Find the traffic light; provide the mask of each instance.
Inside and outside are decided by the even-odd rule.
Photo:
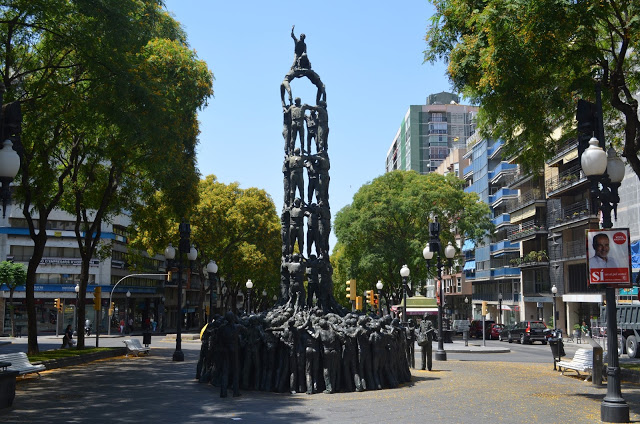
[[[94,290],[94,310],[99,311],[101,308],[101,287],[96,287]]]
[[[356,281],[355,279],[351,279],[346,282],[346,298],[352,301],[356,300]]]
[[[362,310],[363,308],[363,300],[362,296],[356,296],[355,301],[355,309],[358,310]]]
[[[373,306],[374,304],[374,300],[373,296],[374,294],[373,290],[367,290],[366,292],[365,290],[365,295],[366,301],[369,305]]]
[[[169,270],[167,274],[167,282],[172,282],[172,271]]]
[[[109,313],[109,316],[112,316],[114,314],[115,308],[115,303],[113,302],[111,302],[108,313]]]
[[[379,308],[379,294],[374,294],[373,296],[374,308],[377,309]]]
[[[483,301],[482,304],[482,314],[480,315],[487,315],[488,313],[488,306],[487,301]]]
[[[54,306],[57,311],[60,312],[62,311],[62,307],[61,300],[60,298],[56,298],[55,300],[54,298]]]

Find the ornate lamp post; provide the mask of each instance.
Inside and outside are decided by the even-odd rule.
[[[2,143],[2,149],[0,149],[0,184],[1,182],[0,196],[3,208],[3,218],[6,218],[6,207],[11,199],[11,191],[10,184],[14,179],[20,168],[21,161],[19,152],[23,152],[19,134],[21,130],[22,116],[19,102],[13,102],[3,106],[3,97],[5,92],[5,88],[4,84],[0,82],[0,143]]]
[[[210,295],[209,300],[209,314],[208,321],[211,322],[211,317],[213,313],[214,285],[216,284],[217,275],[218,267],[215,261],[210,260],[206,267],[207,275],[208,273]]]
[[[429,226],[431,240],[423,250],[423,256],[427,263],[428,270],[431,266],[430,261],[433,257],[434,253],[437,252],[438,256],[436,264],[438,283],[437,289],[438,303],[438,348],[435,355],[435,359],[441,361],[447,361],[447,356],[443,344],[444,340],[443,329],[443,301],[442,268],[443,268],[440,237],[440,225],[435,219]],[[455,247],[449,242],[444,250],[444,254],[447,260],[447,266],[451,267],[453,258],[455,255]]]
[[[382,308],[382,294],[383,286],[384,286],[381,280],[378,280],[376,287],[378,291],[378,301],[379,303],[378,308],[379,316],[383,317]]]
[[[403,288],[403,315],[402,319],[403,323],[407,324],[407,291],[408,287],[407,284],[408,278],[410,274],[410,271],[406,264],[401,267],[400,274],[402,278]]]
[[[555,284],[551,287],[551,291],[553,295],[553,320],[554,330],[558,328],[557,323],[556,301],[557,289],[557,288]]]
[[[593,211],[602,210],[602,229],[612,229],[611,210],[617,218],[617,206],[619,202],[618,189],[624,177],[625,166],[612,147],[606,154],[601,146],[605,146],[604,137],[604,129],[602,119],[602,108],[599,83],[596,87],[596,95],[595,116],[592,117],[593,131],[600,139],[593,137],[589,140],[589,147],[582,152],[581,158],[581,167],[591,183],[590,189]],[[629,406],[622,397],[620,383],[620,373],[617,340],[617,324],[615,288],[607,285],[606,292],[607,347],[608,352],[607,383],[607,393],[601,405],[601,420],[605,422],[629,422]],[[580,105],[577,113],[580,115]],[[579,121],[582,116],[578,116]]]
[[[186,254],[188,260],[192,261],[197,258],[197,251],[194,247],[190,245],[190,225],[184,219],[179,227],[180,238],[178,255],[176,259],[176,249],[170,244],[165,250],[165,258],[178,268],[177,303],[177,317],[176,340],[176,348],[172,357],[174,361],[184,361],[184,355],[181,349],[182,312],[182,268],[183,270],[182,254]]]
[[[129,319],[128,314],[129,308],[128,306],[130,296],[131,298],[131,293],[128,289],[125,298],[125,334],[127,334],[130,332]]]
[[[250,314],[251,314],[251,294],[253,286],[253,282],[249,279],[246,283],[245,285],[247,289],[247,313]]]
[[[78,322],[78,311],[79,295],[80,287],[78,283],[74,288],[75,293],[76,297],[76,301],[74,311],[74,329],[76,330],[76,334],[80,333],[80,327]]]
[[[469,305],[469,298],[467,297],[466,296],[464,300],[465,304],[465,313],[467,316],[467,320],[469,317],[468,309]]]

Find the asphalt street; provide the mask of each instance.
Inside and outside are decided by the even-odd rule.
[[[488,360],[499,354],[505,359],[515,353],[450,354],[447,362],[434,361],[433,372],[413,370],[413,382],[396,389],[358,393],[316,394],[284,394],[243,391],[240,398],[219,398],[219,388],[195,381],[195,370],[200,342],[182,342],[185,362],[174,362],[170,359],[176,343],[159,338],[153,341],[151,354],[146,357],[120,357],[41,373],[41,378],[27,378],[18,382],[13,407],[0,411],[0,422],[31,423],[151,423],[289,422],[347,422],[351,423],[398,422],[478,423],[482,422],[533,423],[600,422],[600,405],[607,386],[598,387],[581,379],[553,371],[548,346],[539,346],[549,355],[544,363]],[[640,385],[623,384],[622,393],[630,407],[632,421],[640,421]],[[121,344],[121,338],[111,338],[107,343]],[[526,345],[523,349],[538,347]]]

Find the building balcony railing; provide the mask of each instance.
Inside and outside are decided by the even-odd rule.
[[[514,190],[505,188],[502,188],[489,197],[489,204],[494,208],[499,202],[504,201],[515,198],[518,194],[518,190]]]
[[[532,236],[538,234],[546,234],[547,230],[546,223],[536,220],[528,220],[530,221],[523,222],[517,225],[514,225],[507,230],[507,237],[509,241],[521,240]]]
[[[568,153],[577,147],[577,139],[573,138],[574,139],[569,139],[564,142],[557,147],[555,155],[548,161],[549,165],[559,161],[561,159]]]
[[[547,201],[544,194],[541,189],[536,189],[523,193],[515,199],[510,200],[507,204],[507,212],[510,213],[522,209],[535,203],[539,203],[543,204]]]
[[[500,162],[494,169],[488,172],[488,177],[489,181],[493,183],[503,176],[509,175],[510,177],[509,184],[513,178],[513,176],[517,170],[517,165],[513,164],[510,164],[506,162]]]
[[[556,176],[546,180],[545,184],[547,196],[555,195],[562,191],[579,185],[587,181],[584,173],[579,165],[578,165],[562,172]]]
[[[492,253],[505,250],[510,251],[520,250],[519,249],[521,244],[517,243],[513,243],[507,240],[504,240],[496,243],[492,243],[490,246],[490,252]]]
[[[510,215],[506,213],[503,213],[497,217],[492,220],[492,223],[497,227],[502,226],[500,225],[510,224]]]
[[[510,260],[510,266],[516,266],[522,268],[526,267],[530,267],[547,266],[549,263],[549,258],[545,250],[538,251],[530,251],[525,255],[521,257]]]
[[[565,225],[569,223],[580,221],[594,217],[591,212],[591,205],[588,199],[583,199],[583,200],[561,208],[549,211],[548,212],[548,216],[549,228]]]
[[[577,240],[565,242],[562,243],[561,249],[553,249],[550,254],[550,259],[553,260],[580,259],[586,258],[587,247],[586,244],[586,240],[582,239],[583,240]]]
[[[463,174],[462,174],[465,179],[467,176],[472,174],[473,170],[473,168],[471,164],[463,169]]]
[[[487,149],[487,155],[489,159],[492,159],[502,148],[504,144],[504,142],[500,140],[496,142],[493,145]]]
[[[499,302],[499,295],[498,291],[493,293],[474,293],[472,296],[473,301],[492,301]],[[502,293],[503,297],[502,298],[503,303],[508,302],[519,302],[521,298],[520,293]]]

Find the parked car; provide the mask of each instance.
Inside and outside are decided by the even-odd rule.
[[[509,342],[516,340],[522,344],[531,343],[535,341],[539,341],[543,344],[546,344],[551,335],[551,330],[547,328],[546,324],[542,321],[523,321],[516,324],[510,331],[510,335]]]
[[[508,324],[510,325],[505,325],[502,329],[498,337],[501,342],[504,341],[509,341],[511,336],[510,337],[510,333],[511,329],[516,325],[512,324]]]
[[[470,325],[469,320],[454,320],[452,327],[453,331],[457,334],[462,334],[464,330],[468,329]]]
[[[499,336],[501,332],[504,327],[504,324],[492,324],[490,328],[489,337],[489,339],[493,340],[494,339],[499,339]]]
[[[469,338],[475,337],[479,339],[483,338],[483,329],[482,325],[483,321],[481,320],[473,320],[471,324],[469,331]],[[485,320],[485,337],[490,338],[491,325],[496,323],[494,320]]]

